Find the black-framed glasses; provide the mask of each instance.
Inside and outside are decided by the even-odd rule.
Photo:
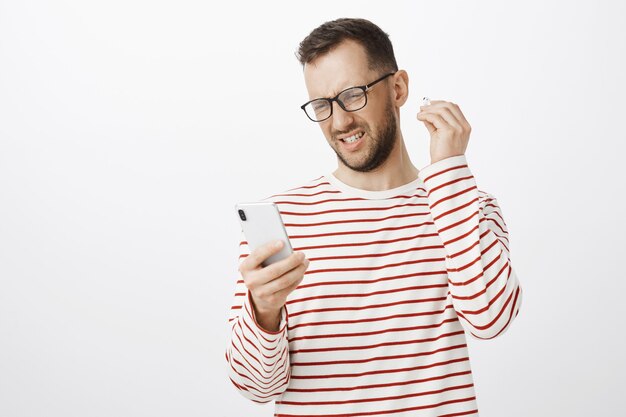
[[[396,73],[391,72],[366,85],[351,87],[339,92],[334,98],[318,98],[305,103],[301,107],[310,120],[314,122],[321,122],[331,117],[333,113],[333,101],[336,101],[341,108],[347,112],[353,112],[361,109],[365,107],[367,103],[367,92],[377,83]]]

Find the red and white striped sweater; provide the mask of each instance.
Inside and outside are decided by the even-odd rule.
[[[466,416],[478,414],[465,332],[482,339],[495,338],[510,326],[520,307],[522,291],[510,261],[508,231],[495,197],[478,189],[464,154],[442,160],[423,168],[415,181],[397,188],[383,191],[367,191],[348,186],[332,175],[323,176],[303,186],[266,199],[278,205],[294,250],[304,252],[311,263],[299,287],[288,297],[278,332],[267,332],[256,324],[247,290],[240,275],[230,318],[232,334],[226,353],[231,381],[245,397],[258,402],[275,401],[275,416]],[[242,240],[240,262],[249,254],[247,243]]]

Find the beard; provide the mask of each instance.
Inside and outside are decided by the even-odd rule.
[[[368,126],[364,126],[354,125],[345,131],[348,132],[358,128],[362,129],[371,140],[369,148],[365,150],[365,156],[361,160],[350,162],[338,151],[338,147],[332,147],[338,157],[344,165],[353,170],[359,172],[369,172],[374,170],[383,164],[388,158],[396,143],[397,122],[394,116],[392,106],[388,106],[385,112],[384,125],[374,133]],[[335,137],[343,132],[337,132],[333,136]],[[335,141],[340,141],[336,138]]]

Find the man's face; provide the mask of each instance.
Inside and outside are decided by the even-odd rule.
[[[362,109],[352,112],[346,112],[337,103],[333,101],[333,112],[330,118],[319,123],[324,135],[342,163],[353,170],[361,172],[369,172],[380,166],[389,156],[396,142],[397,123],[390,95],[390,86],[394,77],[390,77],[373,86],[367,94],[367,105]],[[355,41],[345,41],[328,53],[305,65],[304,70],[305,82],[310,99],[321,98],[330,98],[347,88],[372,82],[385,74],[372,71],[369,67],[365,50]],[[354,138],[354,134],[358,139],[354,142],[350,143]]]

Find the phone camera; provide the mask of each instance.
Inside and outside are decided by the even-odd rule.
[[[240,209],[239,208],[238,212],[241,219],[241,220],[246,221],[247,219],[244,211]]]

